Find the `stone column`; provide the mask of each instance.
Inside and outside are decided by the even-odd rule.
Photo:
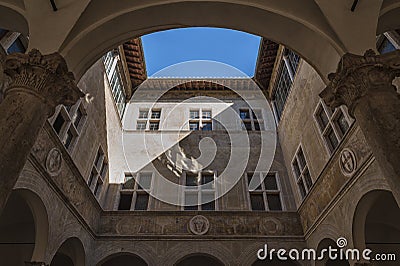
[[[53,114],[56,106],[60,104],[71,105],[75,103],[84,94],[76,86],[72,72],[68,72],[66,63],[62,56],[57,53],[47,55],[43,55],[37,50],[33,50],[27,54],[16,53],[7,56],[3,65],[5,74],[9,77],[4,92],[4,99],[0,106],[0,213],[1,213],[25,163],[32,147],[37,138],[39,132],[44,125],[45,121]]]
[[[396,87],[392,85],[394,78],[400,76],[400,52],[399,50],[383,55],[376,55],[373,50],[369,50],[362,56],[351,54],[345,54],[339,63],[337,72],[333,73],[328,76],[330,83],[320,95],[329,107],[336,107],[343,104],[348,107],[349,114],[355,118],[365,137],[391,188],[399,206],[400,204],[400,96],[396,91]]]

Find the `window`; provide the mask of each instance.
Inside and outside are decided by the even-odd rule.
[[[251,210],[260,211],[282,211],[283,209],[281,201],[280,187],[276,173],[266,173],[268,174],[257,172],[250,172],[246,174],[247,180],[249,195],[250,206]],[[261,178],[265,179],[261,182]],[[256,186],[257,188],[251,189]]]
[[[208,172],[198,172],[200,173],[187,172],[184,179],[185,181],[184,186],[185,184],[184,197],[184,210],[216,210],[216,194],[215,173],[206,171]]]
[[[263,121],[262,114],[261,110],[250,111],[250,109],[246,108],[244,108],[239,110],[239,115],[242,120],[243,124],[243,130],[252,131],[258,131],[262,130],[263,125]]]
[[[103,56],[103,61],[111,90],[114,101],[120,117],[122,119],[125,110],[126,104],[126,97],[121,75],[125,72],[121,69],[121,65],[119,57],[117,50],[113,50],[108,52],[107,54]]]
[[[149,193],[152,187],[152,179],[153,174],[151,173],[143,172],[138,174],[136,181],[131,174],[126,174],[125,178],[125,182],[120,193],[120,199],[119,203],[118,210],[148,210],[149,206],[150,198]]]
[[[71,106],[66,106],[60,105],[53,116],[49,121],[60,140],[66,149],[70,152],[72,151],[77,141],[83,126],[86,120],[86,113],[81,100],[79,100],[75,105]]]
[[[94,161],[93,163],[92,170],[87,183],[88,183],[89,188],[93,191],[93,194],[97,197],[101,196],[102,187],[108,171],[108,165],[103,151],[101,147],[99,147]]]
[[[152,110],[151,115],[151,119],[160,119],[161,115],[161,110]]]
[[[317,106],[314,116],[320,133],[324,140],[331,155],[336,149],[339,144],[350,127],[351,121],[343,107],[339,107],[333,110],[324,104],[325,103],[321,100]]]
[[[212,111],[207,109],[193,109],[189,111],[189,119],[190,117],[189,124],[189,130],[193,131],[198,130],[207,131],[211,131],[212,129]],[[200,115],[201,112],[201,117]]]
[[[297,54],[292,51],[288,49],[285,49],[284,55],[282,60],[279,65],[277,77],[274,85],[273,94],[273,99],[274,107],[276,114],[277,121],[279,121],[282,115],[285,105],[287,98],[289,95],[293,81],[293,77],[296,73],[300,58]]]
[[[384,35],[382,35],[382,37],[378,39],[377,47],[380,54],[383,54],[391,52],[396,50],[396,48],[390,40]]]
[[[301,146],[298,149],[296,154],[292,162],[292,167],[293,173],[297,183],[301,197],[304,198],[307,194],[311,188],[313,184],[312,181],[308,168],[306,160]]]
[[[150,111],[146,110],[140,110],[139,113],[139,119],[147,119],[148,117],[148,112]]]
[[[139,130],[145,130],[146,128],[147,121],[138,121],[137,124],[136,129]]]
[[[146,130],[150,130],[154,131],[159,130],[160,121],[161,115],[161,109],[152,109],[149,117],[149,110],[147,109],[140,109],[139,112],[138,118],[136,126],[136,130],[142,130],[140,131]]]

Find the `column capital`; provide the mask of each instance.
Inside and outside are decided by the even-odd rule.
[[[354,117],[354,110],[359,100],[368,95],[385,91],[390,90],[396,91],[396,89],[392,84],[393,78],[400,76],[400,50],[382,55],[378,55],[372,50],[367,50],[363,56],[347,53],[342,57],[338,65],[336,72],[328,75],[329,83],[325,89],[320,93],[320,97],[324,100],[327,105],[333,108],[337,107],[343,104],[347,106],[350,114]]]
[[[4,71],[10,78],[7,88],[5,90],[5,96],[14,91],[23,91],[34,95],[38,97],[49,106],[52,111],[58,104],[70,105],[74,104],[79,98],[84,96],[75,83],[75,79],[73,73],[68,71],[67,65],[63,57],[58,53],[54,53],[47,55],[42,55],[38,50],[34,49],[27,54],[15,53],[6,56],[4,64]],[[53,114],[51,110],[49,115]]]

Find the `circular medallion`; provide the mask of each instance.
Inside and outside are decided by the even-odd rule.
[[[62,155],[59,149],[55,148],[54,148],[50,150],[46,158],[46,168],[49,174],[53,176],[57,175],[60,173],[62,161]]]
[[[209,222],[207,218],[201,215],[195,215],[189,222],[189,228],[192,233],[196,235],[203,235],[207,233],[209,229]]]
[[[347,148],[346,148],[341,152],[339,162],[340,168],[342,172],[345,176],[349,176],[353,175],[357,167],[357,164],[356,157],[353,151]]]

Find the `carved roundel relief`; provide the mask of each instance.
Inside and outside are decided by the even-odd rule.
[[[195,215],[189,222],[189,228],[190,232],[196,235],[203,235],[207,233],[209,229],[209,222],[207,218],[201,215]]]
[[[357,162],[356,157],[353,151],[347,148],[343,149],[340,155],[339,162],[340,168],[342,172],[345,176],[349,176],[353,175],[357,168]]]
[[[49,174],[53,176],[57,175],[60,173],[61,169],[62,159],[62,155],[59,149],[55,148],[54,148],[50,150],[46,158],[46,168]]]

